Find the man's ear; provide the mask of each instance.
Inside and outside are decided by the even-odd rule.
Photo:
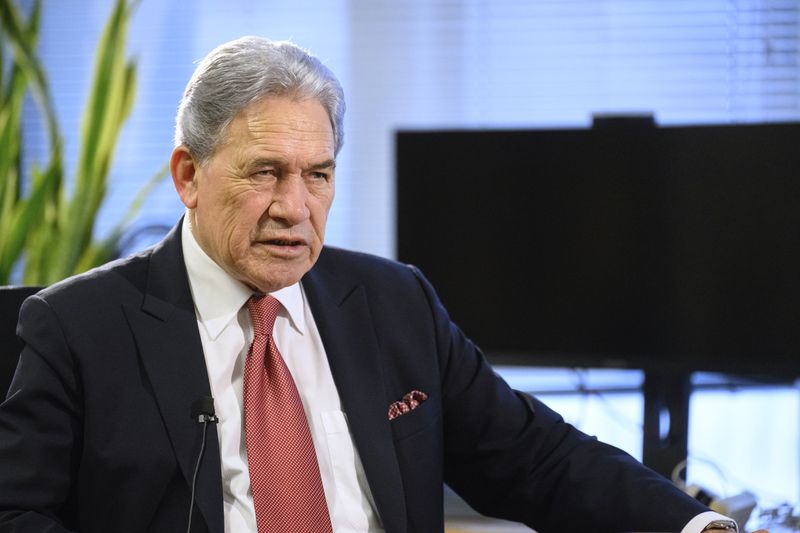
[[[183,204],[190,209],[194,209],[197,204],[197,184],[199,165],[186,146],[180,145],[173,150],[169,164],[174,186]]]

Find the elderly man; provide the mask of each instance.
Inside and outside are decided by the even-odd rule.
[[[7,399],[0,409],[0,531],[161,532],[434,532],[443,530],[443,483],[447,483],[480,512],[528,524],[540,532],[685,531],[736,528],[733,523],[713,513],[628,456],[577,431],[539,401],[511,389],[493,373],[480,352],[451,321],[424,276],[411,266],[323,246],[326,219],[334,196],[335,158],[342,144],[343,93],[335,77],[319,61],[292,44],[248,37],[219,46],[199,65],[187,87],[178,112],[171,174],[187,213],[168,236],[154,248],[52,286],[24,302],[17,331],[26,344]]]

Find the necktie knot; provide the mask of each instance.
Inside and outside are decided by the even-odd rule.
[[[270,295],[254,295],[249,298],[246,305],[251,316],[255,336],[268,336],[272,334],[275,321],[281,305],[277,299]]]

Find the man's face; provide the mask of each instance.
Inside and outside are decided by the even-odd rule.
[[[184,148],[176,148],[171,164],[175,183],[184,204],[190,208],[189,217],[193,234],[204,251],[229,274],[253,288],[265,292],[272,292],[297,282],[314,265],[321,251],[327,217],[334,195],[334,138],[330,120],[323,106],[317,100],[298,100],[286,97],[268,97],[249,106],[232,121],[226,138],[206,165],[198,166]],[[182,171],[192,173],[191,179],[175,177]]]

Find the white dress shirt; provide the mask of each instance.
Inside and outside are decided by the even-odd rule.
[[[226,273],[202,250],[193,236],[186,216],[182,229],[182,246],[216,413],[219,419],[217,430],[221,459],[225,533],[257,532],[243,428],[243,372],[248,350],[253,338],[251,318],[244,305],[253,291]],[[337,533],[378,533],[382,531],[359,456],[356,450],[314,319],[302,288],[298,283],[271,294],[283,304],[274,327],[274,339],[297,386],[310,427],[333,529]]]

